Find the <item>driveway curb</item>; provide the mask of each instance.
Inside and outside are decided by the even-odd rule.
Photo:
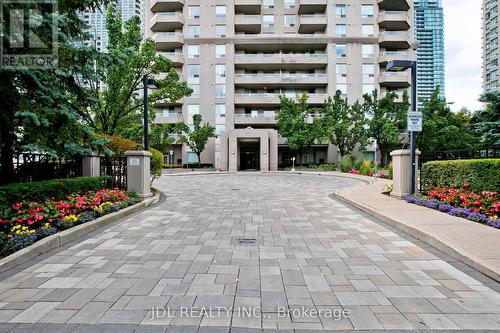
[[[410,235],[415,238],[420,240],[432,246],[450,256],[453,257],[495,280],[500,282],[500,272],[490,264],[481,258],[471,253],[456,243],[450,240],[436,236],[432,234],[416,228],[408,224],[393,218],[387,216],[373,208],[356,200],[349,198],[340,191],[330,195],[330,197],[357,208],[366,213]],[[365,191],[370,191],[365,184]],[[348,189],[353,191],[353,188]]]
[[[137,212],[160,201],[160,191],[152,187],[153,196],[145,199],[140,202],[110,214],[98,218],[94,220],[57,233],[47,237],[0,260],[0,273],[6,271],[31,259],[42,254],[68,243],[97,229],[114,222],[133,213]]]

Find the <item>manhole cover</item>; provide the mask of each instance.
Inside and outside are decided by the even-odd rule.
[[[255,245],[256,243],[256,239],[244,238],[240,238],[242,239],[238,239],[238,244],[243,245]]]
[[[239,191],[241,189],[237,188],[234,188],[231,190],[235,191]]]

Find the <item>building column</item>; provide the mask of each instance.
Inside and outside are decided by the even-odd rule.
[[[278,169],[278,133],[276,130],[273,130],[269,131],[269,170],[272,171],[277,171]]]
[[[228,171],[228,161],[229,145],[228,132],[224,131],[220,136],[220,162],[219,169],[223,171]]]
[[[269,153],[270,155],[269,148],[269,135],[266,133],[260,137],[260,171],[263,172],[268,172],[269,170]]]
[[[229,167],[228,165],[229,172],[237,172],[238,166],[238,153],[237,138],[235,134],[231,133],[229,136],[229,153],[228,157],[229,163]]]

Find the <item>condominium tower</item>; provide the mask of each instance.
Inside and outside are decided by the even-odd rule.
[[[192,95],[174,103],[158,104],[156,121],[160,123],[184,122],[191,125],[193,114],[201,114],[204,122],[208,122],[216,128],[217,137],[210,140],[202,156],[202,163],[213,165],[219,169],[233,171],[249,169],[276,170],[278,166],[289,164],[293,155],[286,143],[277,133],[275,116],[280,106],[280,94],[293,97],[307,91],[312,106],[321,106],[326,98],[339,90],[352,102],[376,89],[383,95],[390,91],[397,91],[400,100],[403,90],[408,89],[411,82],[409,72],[385,72],[387,61],[415,59],[411,46],[413,39],[413,1],[407,0],[147,0],[146,7],[147,35],[155,41],[157,50],[167,56],[193,90]],[[303,163],[320,163],[337,162],[337,149],[329,143],[315,145],[303,158]],[[197,161],[196,155],[185,146],[173,145],[166,152],[173,163],[186,165]]]
[[[429,99],[436,88],[440,87],[440,97],[445,97],[445,63],[444,40],[444,25],[443,10],[441,0],[414,0],[414,26],[415,38],[419,45],[417,52],[417,95],[419,99]]]
[[[106,51],[108,44],[108,35],[106,25],[106,13],[107,11],[106,6],[102,6],[95,10],[89,10],[79,13],[80,18],[83,20],[87,27],[85,32],[89,34],[90,38],[83,43],[88,46],[93,46],[100,51]],[[141,29],[144,34],[145,28],[145,5],[144,0],[119,0],[114,3],[116,9],[116,13],[121,13],[123,23],[135,16],[141,17]]]
[[[499,59],[500,59],[498,47],[499,43],[499,38],[500,22],[498,12],[500,5],[500,0],[483,0],[483,89],[485,93],[497,91],[500,91],[499,76]]]

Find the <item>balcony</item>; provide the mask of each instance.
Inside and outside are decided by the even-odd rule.
[[[299,0],[299,14],[311,14],[325,11],[327,7],[327,0]]]
[[[235,113],[235,120],[234,118],[235,125],[272,125],[276,124],[275,115],[277,115],[273,112],[265,112],[253,111],[249,114]]]
[[[288,86],[299,85],[303,87],[313,87],[324,86],[328,84],[328,79],[327,74],[317,73],[319,74],[310,74],[306,73],[298,74],[287,74],[285,73],[281,74],[278,73],[274,74],[235,74],[235,85],[237,85],[251,88],[260,87],[267,85],[268,87],[279,86]]]
[[[254,68],[257,69],[273,68],[282,67],[298,69],[323,68],[327,66],[328,62],[327,54],[322,54],[296,53],[292,54],[280,53],[275,54],[235,54],[235,64],[240,67],[244,67],[250,69]]]
[[[235,104],[245,106],[245,105],[254,106],[259,106],[280,105],[280,97],[284,94],[271,93],[236,93],[234,96]],[[318,93],[313,94],[308,94],[309,98],[308,103],[315,105],[323,105],[326,98],[328,98],[328,94]],[[290,97],[295,98],[297,95],[285,94],[286,96]]]
[[[384,51],[386,52],[381,52],[379,55],[379,64],[384,66],[389,62],[395,60],[414,60],[408,51]]]
[[[184,24],[184,18],[182,13],[178,12],[168,12],[166,13],[158,13],[153,16],[151,20],[151,29],[153,32],[164,31],[169,31],[182,28]]]
[[[261,30],[262,20],[261,15],[236,15],[235,18],[235,31],[238,32],[243,32],[257,34],[261,32]]]
[[[180,10],[183,8],[184,4],[184,0],[152,0],[151,3],[151,10],[153,13],[160,12],[166,12]]]
[[[410,19],[408,16],[406,11],[380,11],[378,18],[378,23],[381,28],[388,30],[408,30],[410,27]]]
[[[411,81],[410,72],[382,72],[379,77],[379,85],[392,88],[407,88],[411,86]]]
[[[173,32],[158,32],[153,35],[154,42],[155,40],[156,49],[162,51],[171,51],[175,49],[183,46],[183,36],[181,33]]]
[[[403,91],[399,90],[397,91],[393,91],[396,95],[396,97],[394,101],[396,103],[403,103]],[[389,92],[383,92],[382,94],[381,92],[380,98],[382,98],[386,97]]]
[[[159,54],[160,54],[167,58],[171,61],[172,66],[177,67],[179,67],[183,65],[184,63],[184,56],[182,53],[170,52],[159,52]]]
[[[299,29],[299,33],[303,34],[307,34],[316,32],[325,31],[327,24],[327,16],[324,14],[310,14],[308,15],[300,15]]]
[[[411,47],[409,34],[407,32],[391,31],[385,31],[379,34],[379,43],[380,47],[392,49],[407,49]]]
[[[161,113],[163,112],[157,112],[156,116],[155,123],[163,124],[164,123],[172,124],[180,122],[183,122],[183,116],[182,112],[167,112]]]
[[[261,12],[261,8],[262,0],[235,0],[235,12],[237,13],[254,14],[260,14]]]
[[[381,9],[389,10],[394,11],[408,11],[410,8],[409,0],[378,0],[378,4]]]

